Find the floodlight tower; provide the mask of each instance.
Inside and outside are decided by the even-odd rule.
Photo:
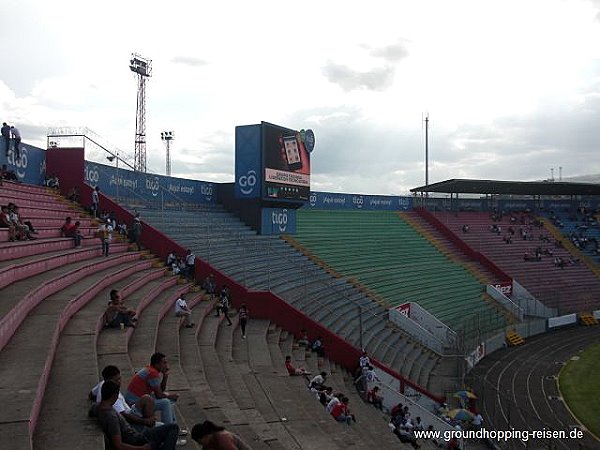
[[[137,94],[136,127],[134,159],[134,170],[145,173],[146,171],[146,120],[145,116],[146,110],[146,98],[145,89],[147,79],[151,76],[152,70],[152,61],[143,57],[138,54],[134,53],[130,61],[130,70],[136,74],[138,83]]]
[[[171,171],[170,148],[170,142],[175,139],[174,135],[174,131],[163,131],[165,132],[161,132],[161,139],[165,142],[166,148],[166,176],[170,176],[171,175]]]

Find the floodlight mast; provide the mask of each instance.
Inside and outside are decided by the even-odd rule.
[[[134,162],[134,170],[145,173],[146,171],[146,126],[146,82],[152,73],[152,60],[143,57],[138,54],[133,53],[130,62],[130,70],[136,74],[138,83],[137,84],[136,132],[135,139]]]
[[[175,139],[174,132],[175,131],[163,131],[165,132],[161,132],[161,139],[165,142],[166,148],[166,176],[170,176],[171,175],[171,171],[170,148],[170,142]]]

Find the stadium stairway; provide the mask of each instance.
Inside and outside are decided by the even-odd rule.
[[[418,343],[389,322],[387,311],[346,280],[335,278],[282,240],[271,236],[259,236],[232,214],[227,212],[220,206],[210,206],[198,211],[139,210],[142,220],[158,229],[228,276],[253,290],[270,290],[284,300],[330,329],[357,347],[364,347],[373,357],[406,376],[416,373],[419,378],[412,380],[435,393],[451,392],[455,387],[456,365],[454,360],[448,361]],[[360,323],[362,318],[362,334]]]

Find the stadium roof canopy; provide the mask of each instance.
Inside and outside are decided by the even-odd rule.
[[[556,182],[528,182],[489,180],[452,179],[415,188],[409,190],[414,193],[425,192],[449,193],[454,194],[465,193],[478,194],[531,195],[549,196],[566,195],[579,195],[583,196],[600,195],[600,184],[588,183]]]

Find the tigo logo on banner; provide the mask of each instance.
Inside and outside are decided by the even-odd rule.
[[[317,201],[317,194],[315,193],[311,193],[309,198],[310,206],[314,207],[316,205]]]
[[[287,227],[288,220],[287,209],[283,209],[280,213],[278,213],[274,211],[272,213],[272,223],[273,225],[277,225],[280,232],[285,232]]]

